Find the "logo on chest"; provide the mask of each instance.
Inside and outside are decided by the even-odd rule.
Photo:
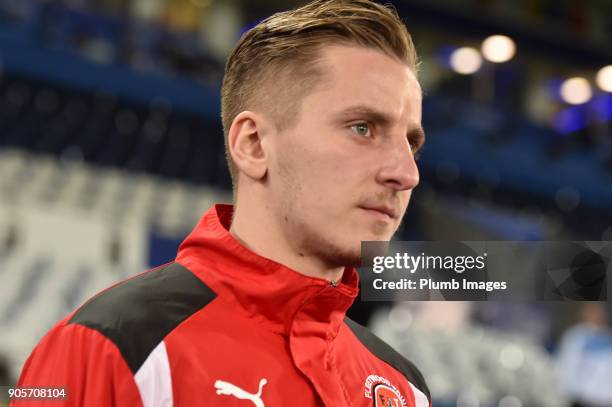
[[[241,388],[236,385],[226,381],[220,380],[216,380],[214,385],[216,390],[217,395],[227,395],[232,396],[238,399],[249,400],[257,407],[266,407],[261,397],[262,395],[263,386],[268,383],[266,378],[262,378],[259,383],[259,388],[257,393],[250,393]]]
[[[364,385],[364,397],[374,400],[372,406],[377,407],[407,407],[407,403],[397,387],[390,383],[386,378],[376,375],[369,375],[366,379]]]

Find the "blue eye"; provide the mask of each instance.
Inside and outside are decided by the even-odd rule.
[[[356,124],[350,126],[350,127],[354,132],[360,136],[364,137],[368,137],[370,132],[370,131],[369,127],[367,123],[358,123]]]

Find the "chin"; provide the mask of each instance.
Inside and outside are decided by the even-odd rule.
[[[391,239],[393,235],[397,228],[397,224],[393,223],[375,221],[365,225],[365,228],[360,231],[355,231],[353,236],[361,236],[361,240],[366,241],[368,240],[373,241],[387,241]]]
[[[393,230],[390,229],[392,228],[386,228],[383,230],[377,230],[363,235],[362,241],[390,241],[393,235]]]

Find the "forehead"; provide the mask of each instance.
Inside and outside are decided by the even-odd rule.
[[[369,104],[387,112],[392,117],[420,122],[421,118],[421,109],[422,93],[416,77],[407,64],[378,50],[357,46],[335,45],[328,45],[321,50],[320,62],[324,73],[324,85],[318,88],[318,97],[323,98],[333,106],[334,110],[339,110],[352,105]]]

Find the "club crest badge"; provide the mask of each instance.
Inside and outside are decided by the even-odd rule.
[[[364,397],[374,400],[372,404],[375,407],[407,407],[407,403],[397,387],[390,383],[386,378],[375,375],[369,375],[364,384]]]

